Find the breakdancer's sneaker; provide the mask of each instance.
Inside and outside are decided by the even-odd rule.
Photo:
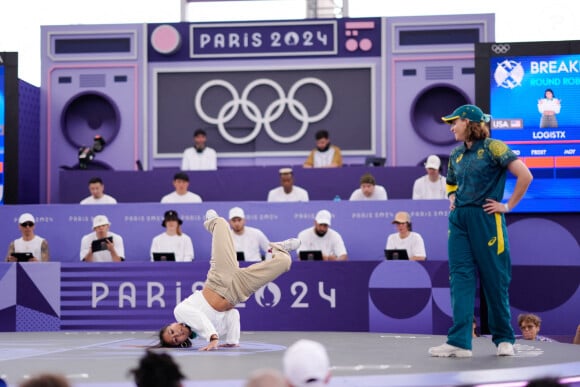
[[[274,242],[270,243],[270,246],[279,250],[290,251],[298,249],[300,246],[301,242],[299,239],[295,238],[291,238],[286,240],[278,242]]]
[[[431,347],[428,351],[431,356],[436,357],[461,357],[463,358],[468,357],[472,357],[472,351],[470,350],[458,347],[446,343],[435,347]]]
[[[514,348],[512,344],[508,342],[500,342],[497,348],[497,356],[513,356],[515,355]]]
[[[205,215],[204,227],[211,232],[211,229],[210,231],[209,226],[212,220],[218,217],[218,215],[216,211],[212,209],[208,209]]]

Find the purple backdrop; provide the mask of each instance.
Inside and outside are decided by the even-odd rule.
[[[361,331],[445,334],[451,322],[447,263],[442,261],[412,262],[294,262],[290,271],[260,290],[243,304],[238,305],[244,330]],[[173,319],[172,312],[175,304],[203,285],[208,262],[180,263],[149,263],[106,263],[90,265],[78,263],[16,264],[0,263],[0,289],[13,297],[4,297],[0,312],[0,331],[97,330],[156,330]],[[517,328],[516,317],[522,311],[538,313],[543,317],[542,334],[568,336],[573,333],[580,318],[580,266],[542,267],[541,271],[550,274],[541,278],[540,291],[549,291],[550,297],[535,297],[537,268],[524,265],[514,265],[514,280],[511,287],[512,323]]]

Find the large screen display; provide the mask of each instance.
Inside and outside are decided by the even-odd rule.
[[[332,128],[332,141],[340,145],[343,152],[373,153],[372,128],[373,101],[372,92],[373,68],[363,67],[273,69],[269,70],[225,71],[157,72],[157,120],[155,128],[155,155],[159,157],[181,157],[186,144],[191,142],[192,128],[201,127],[208,132],[208,140],[219,154],[263,156],[268,154],[303,155],[310,151],[315,132],[320,129]]]
[[[13,204],[17,203],[18,192],[18,129],[19,115],[18,70],[18,54],[15,52],[0,52],[0,204]]]
[[[5,76],[4,78],[5,70],[4,65],[0,62],[0,204],[4,204],[4,173],[5,145],[4,136],[5,130]]]
[[[493,138],[504,140],[532,171],[534,178],[525,198],[539,199],[540,205],[525,211],[553,212],[558,211],[580,211],[580,42],[539,42],[535,43],[494,43],[476,44],[476,103],[492,115],[491,128]],[[505,197],[509,197],[514,188],[515,180],[511,175],[506,184]]]

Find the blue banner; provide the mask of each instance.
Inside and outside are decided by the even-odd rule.
[[[337,55],[337,20],[326,20],[324,21],[269,22],[241,23],[226,23],[191,25],[191,46],[190,56],[210,58],[238,56],[266,56],[270,57],[282,55],[287,56],[310,54],[311,55]]]

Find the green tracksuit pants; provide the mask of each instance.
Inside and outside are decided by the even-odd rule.
[[[488,322],[493,342],[497,345],[501,342],[515,343],[512,325],[508,291],[511,279],[511,262],[504,215],[500,213],[486,214],[481,206],[456,207],[450,214],[448,246],[451,299],[453,315],[453,324],[448,333],[448,344],[467,349],[472,349],[472,326],[478,273],[488,307]]]

